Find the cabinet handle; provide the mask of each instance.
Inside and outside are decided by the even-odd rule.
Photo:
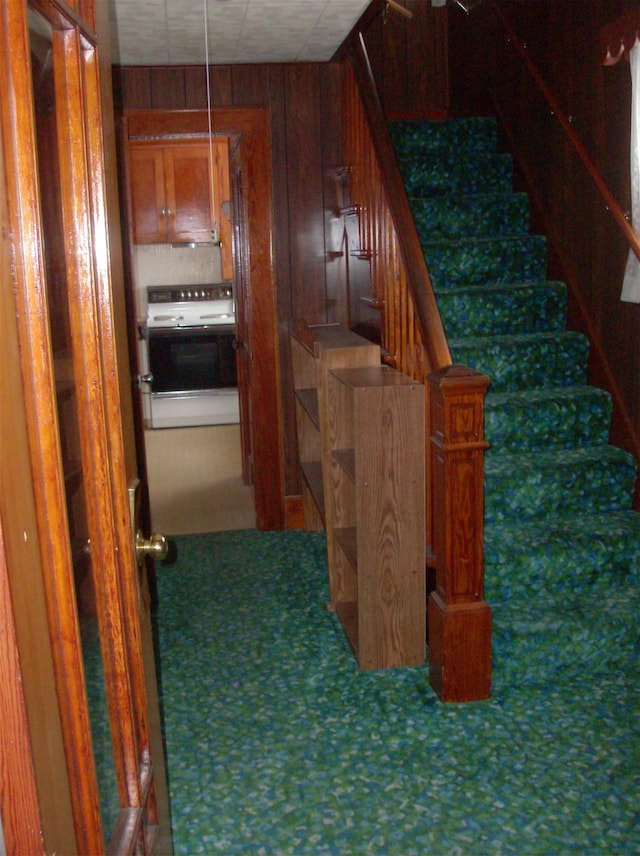
[[[170,208],[164,207],[160,209],[161,216],[170,217],[172,212]]]

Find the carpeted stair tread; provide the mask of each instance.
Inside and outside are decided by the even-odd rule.
[[[551,450],[533,455],[528,453],[505,454],[487,458],[485,462],[485,523],[490,524],[512,520],[523,521],[548,517],[568,517],[583,513],[590,514],[622,511],[631,508],[637,466],[632,455],[621,449],[609,445],[574,449]]]
[[[565,283],[555,282],[507,283],[467,286],[458,286],[448,289],[436,289],[436,295],[439,308],[448,338],[455,339],[466,337],[560,331],[565,330],[566,304],[567,296]]]
[[[488,375],[491,381],[490,389],[494,392],[501,392],[530,389],[582,385],[586,382],[586,365],[589,347],[588,340],[581,334],[569,331],[560,333],[523,334],[508,336],[475,337],[449,341],[454,362],[468,366]]]
[[[435,159],[428,155],[417,159],[400,158],[399,167],[409,196],[425,198],[445,196],[492,193],[512,193],[513,175],[513,161],[511,155],[494,153],[474,155],[473,159],[461,159],[457,152],[448,152]]]
[[[608,443],[612,406],[611,398],[606,391],[592,386],[582,386],[514,391],[502,393],[489,392],[485,398],[484,420],[485,438],[490,444],[486,457],[496,454],[515,452],[531,452],[553,448],[564,448],[594,446]]]
[[[438,289],[454,287],[459,284],[476,285],[483,283],[525,282],[546,281],[547,249],[545,237],[536,235],[512,235],[492,237],[473,238],[457,241],[439,241],[422,244],[433,286]]]
[[[469,117],[467,118],[443,122],[431,121],[399,121],[389,124],[390,132],[396,150],[404,155],[417,155],[438,154],[455,150],[459,157],[475,152],[495,152],[497,148],[497,123],[493,117]]]
[[[579,675],[588,669],[591,674],[606,674],[613,670],[638,671],[640,643],[640,586],[624,586],[602,592],[596,597],[580,592],[557,597],[541,595],[533,601],[502,602],[494,607],[493,638],[494,684],[547,684]]]
[[[484,548],[485,574],[485,597],[490,604],[520,600],[527,601],[542,595],[571,593],[577,590],[589,591],[592,596],[607,588],[640,583],[640,514],[630,510],[589,515],[581,514],[574,517],[489,524],[485,527]]]
[[[477,194],[467,196],[445,196],[431,199],[417,198],[409,199],[420,239],[424,244],[436,240],[459,240],[461,235],[472,236],[485,236],[527,234],[529,229],[529,212],[528,195],[521,193]]]

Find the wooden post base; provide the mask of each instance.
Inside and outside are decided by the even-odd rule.
[[[491,629],[492,617],[489,605],[484,600],[468,603],[446,605],[435,591],[429,597],[428,614],[429,640],[429,673],[431,686],[443,702],[464,702],[488,699],[491,693]]]

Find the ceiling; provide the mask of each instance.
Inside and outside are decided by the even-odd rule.
[[[256,63],[302,61],[326,61],[330,59],[371,0],[108,0],[111,18],[112,62],[122,65],[164,65],[205,64],[207,57],[204,43],[208,43],[208,64]]]

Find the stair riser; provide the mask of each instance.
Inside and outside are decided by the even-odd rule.
[[[560,520],[525,523],[514,526],[500,524],[485,527],[485,596],[490,603],[532,602],[551,593],[563,597],[572,596],[577,591],[585,591],[591,600],[623,586],[639,585],[640,580],[640,517],[631,511],[564,521]]]
[[[612,408],[610,397],[602,390],[585,387],[577,391],[573,388],[545,400],[542,395],[529,395],[525,393],[515,393],[511,398],[507,395],[487,396],[485,400],[485,439],[491,444],[486,457],[507,453],[544,451],[554,448],[566,448],[604,445],[608,441]]]
[[[546,545],[539,547],[533,542],[529,555],[520,553],[502,556],[506,561],[493,565],[488,557],[485,562],[485,599],[492,604],[521,601],[525,602],[553,591],[555,595],[570,594],[577,589],[590,592],[593,597],[626,583],[638,585],[640,581],[638,558],[637,554],[624,557],[625,548],[617,544],[603,545],[595,557],[588,547],[577,549],[564,543],[552,557],[544,553]]]
[[[523,237],[471,240],[460,243],[447,242],[422,245],[433,286],[438,289],[451,288],[457,285],[478,285],[489,282],[497,283],[520,282],[542,282],[546,279],[547,257],[546,240],[538,236],[523,236]]]
[[[511,608],[507,604],[494,612],[493,654],[494,666],[494,685],[546,684],[582,675],[586,670],[591,674],[606,674],[612,671],[628,671],[632,673],[637,670],[640,650],[640,626],[635,613],[639,606],[636,588],[630,592],[630,603],[622,604],[619,597],[603,597],[596,603],[573,607],[567,604],[565,608],[552,604],[533,604],[526,610]]]
[[[501,392],[539,388],[565,387],[585,384],[588,353],[588,342],[578,334],[563,333],[536,337],[513,337],[461,340],[450,341],[452,356],[455,362],[468,366],[488,375],[491,380],[491,392]]]
[[[421,240],[425,243],[437,240],[456,240],[462,235],[473,237],[492,237],[498,235],[506,235],[527,234],[529,219],[528,198],[522,194],[508,194],[508,195],[472,197],[449,197],[431,200],[417,199],[410,200],[416,224]]]
[[[495,119],[487,117],[475,117],[463,120],[443,122],[422,121],[414,122],[396,122],[391,125],[390,131],[397,152],[407,155],[419,155],[447,153],[455,150],[461,160],[475,152],[494,153],[497,147],[497,124]]]
[[[504,463],[494,468],[492,459],[487,459],[485,466],[485,522],[489,524],[513,520],[523,521],[527,520],[613,512],[628,509],[632,500],[636,473],[633,460],[626,457],[617,457],[593,455],[585,456],[573,453],[552,466],[547,459],[539,461],[533,456],[528,466],[512,471]]]
[[[508,193],[512,192],[513,174],[513,162],[509,155],[487,155],[462,162],[453,160],[444,163],[438,159],[432,159],[428,155],[422,160],[401,160],[400,168],[409,196],[428,198],[450,196],[464,196],[472,194],[483,194]]]
[[[566,305],[566,288],[559,282],[518,286],[513,285],[461,288],[456,288],[437,292],[437,299],[442,319],[449,338],[456,339],[465,337],[561,331],[565,329]]]

